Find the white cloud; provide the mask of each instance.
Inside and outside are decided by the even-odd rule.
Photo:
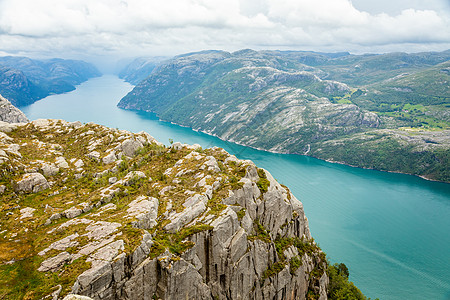
[[[356,9],[350,0],[163,0],[63,0],[1,0],[0,5],[0,51],[36,55],[62,56],[82,54],[128,56],[149,54],[160,55],[169,55],[205,49],[215,49],[236,50],[242,48],[300,49],[305,50],[371,52],[397,50],[407,51],[424,50],[441,50],[450,48],[450,12],[444,9],[432,10],[440,0],[433,0],[434,6],[406,7],[399,14],[371,13]],[[399,1],[404,4],[404,0],[392,0],[388,3]]]

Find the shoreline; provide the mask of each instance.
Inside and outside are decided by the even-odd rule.
[[[148,110],[130,109],[119,107],[123,109],[145,112],[155,114],[159,121],[165,122],[185,128],[188,128],[194,131],[209,135],[217,138],[224,142],[232,143],[241,146],[246,147],[257,150],[275,154],[279,154],[296,155],[305,156],[313,158],[330,163],[343,165],[355,168],[358,168],[367,170],[371,170],[396,174],[400,174],[412,176],[420,178],[426,180],[426,181],[450,184],[450,182],[441,181],[429,178],[423,175],[414,174],[397,171],[382,170],[371,168],[362,167],[353,165],[343,162],[339,161],[335,161],[331,159],[325,159],[305,154],[293,153],[286,152],[272,151],[265,149],[247,145],[243,143],[232,140],[227,140],[220,137],[210,132],[204,130],[198,129],[193,128],[189,126],[179,124],[175,122],[166,120],[160,118],[156,112],[150,111]]]

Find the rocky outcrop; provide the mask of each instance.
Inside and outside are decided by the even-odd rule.
[[[10,123],[25,123],[29,121],[25,115],[19,109],[14,106],[6,99],[2,96],[0,94],[0,121]]]
[[[26,173],[21,180],[17,181],[15,188],[16,191],[21,192],[29,193],[31,192],[35,193],[49,188],[49,185],[46,179],[42,174],[38,173]]]
[[[242,161],[219,148],[208,149],[175,143],[169,149],[156,141],[147,133],[134,134],[93,124],[70,123],[62,120],[37,120],[27,124],[19,124],[10,131],[1,133],[0,149],[4,152],[8,181],[1,181],[3,188],[2,201],[9,209],[2,219],[1,228],[8,228],[5,238],[15,247],[1,258],[0,263],[14,264],[20,260],[30,260],[30,278],[44,278],[46,286],[37,292],[40,298],[47,296],[57,299],[85,296],[96,299],[306,299],[307,295],[315,295],[316,299],[326,299],[328,281],[325,255],[312,239],[302,205],[286,187],[282,186],[266,171],[257,167],[250,161]],[[10,290],[8,296],[20,298],[16,290]],[[31,238],[36,240],[32,249],[26,244]],[[88,156],[95,151],[99,160]],[[113,153],[114,159],[102,160]],[[16,204],[27,203],[26,208]]]

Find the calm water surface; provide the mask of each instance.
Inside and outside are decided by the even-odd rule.
[[[45,118],[57,118],[72,121],[93,122],[116,128],[125,129],[135,132],[145,130],[166,145],[169,139],[191,144],[198,143],[204,147],[219,146],[240,158],[253,160],[258,166],[266,168],[282,183],[288,186],[298,199],[303,202],[313,236],[333,262],[344,262],[349,268],[352,280],[368,297],[384,299],[450,299],[450,184],[431,182],[412,176],[359,169],[330,163],[303,156],[274,154],[237,145],[182,127],[161,121],[153,114],[122,110],[116,107],[119,100],[132,89],[131,85],[113,76],[103,76],[84,83],[74,91],[66,94],[50,96],[29,106],[21,108],[30,119]]]

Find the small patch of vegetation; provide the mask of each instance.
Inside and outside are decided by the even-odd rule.
[[[258,175],[260,178],[257,183],[258,188],[260,189],[261,193],[263,193],[267,192],[270,185],[270,183],[266,176],[265,171],[262,169],[258,169]]]
[[[291,194],[290,190],[286,185],[282,184],[280,184],[286,191],[287,192],[287,196],[288,200],[291,200]]]
[[[345,264],[341,263],[339,264],[335,263],[334,265],[329,265],[327,271],[330,280],[328,290],[328,299],[333,300],[369,300],[362,293],[353,283],[349,281],[349,273],[348,269]]]
[[[209,225],[203,224],[199,224],[180,229],[177,233],[169,233],[159,229],[153,239],[154,243],[150,250],[150,257],[154,258],[162,254],[167,250],[174,254],[179,255],[188,249],[194,246],[194,243],[186,240],[186,238],[200,232],[213,229],[213,227]]]
[[[252,241],[256,239],[262,240],[263,241],[267,243],[269,243],[271,242],[271,238],[268,232],[264,227],[259,221],[260,220],[256,219],[253,224],[254,229],[256,233],[255,235],[250,235],[249,234],[248,239]]]
[[[123,236],[122,238],[125,242],[125,252],[130,253],[135,250],[137,246],[141,243],[141,238],[143,234],[143,230],[141,229],[134,228],[131,224],[128,224],[121,227],[121,232],[122,230]]]
[[[282,271],[285,267],[286,266],[286,262],[284,261],[280,261],[270,265],[268,269],[264,271],[261,280],[261,286],[263,286],[266,279],[275,275]]]
[[[294,256],[293,259],[292,257],[289,263],[290,265],[290,271],[291,275],[294,275],[297,269],[303,264],[302,260],[298,256]]]
[[[246,210],[245,208],[242,208],[236,213],[239,221],[241,221],[244,216],[245,216]]]
[[[232,175],[233,176],[230,176],[229,180],[231,187],[232,190],[237,190],[242,188],[244,184],[238,180],[236,176]]]

